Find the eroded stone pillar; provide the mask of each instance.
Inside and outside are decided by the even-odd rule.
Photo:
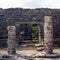
[[[39,34],[38,32],[39,40],[39,44],[42,44],[41,38],[41,34],[39,33],[41,33],[40,30],[41,32],[40,28],[40,24],[38,24]]]
[[[44,43],[45,53],[47,54],[51,54],[53,51],[53,21],[51,16],[45,16],[44,19]]]
[[[16,52],[16,35],[15,28],[16,30],[15,26],[9,26],[7,27],[8,31],[8,43],[7,41],[8,45],[8,54],[15,54]]]

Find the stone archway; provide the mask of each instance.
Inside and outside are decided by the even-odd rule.
[[[16,28],[21,24],[26,24],[31,25],[31,29],[33,24],[37,24],[39,26],[38,30],[40,30],[40,22],[34,22],[36,21],[28,22],[29,21],[25,22],[21,21],[23,22],[16,22],[15,24]],[[39,42],[41,42],[40,39],[41,41],[40,33],[42,32],[38,31],[39,32],[38,35]],[[30,38],[30,40],[32,39],[34,38]],[[21,32],[23,32],[22,30]],[[29,28],[29,27],[28,26],[28,28]],[[23,30],[24,30],[24,29],[23,28]],[[26,30],[26,32],[27,32],[27,31]],[[31,33],[32,33],[32,32],[31,31]]]

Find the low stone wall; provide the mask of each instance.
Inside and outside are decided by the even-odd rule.
[[[0,47],[7,47],[7,39],[0,39]],[[53,45],[60,45],[60,38],[54,38],[53,41]],[[43,39],[42,38],[42,40],[43,40]],[[18,43],[17,42],[17,44],[18,44]]]

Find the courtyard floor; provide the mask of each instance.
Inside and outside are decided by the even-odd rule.
[[[38,51],[34,48],[32,47],[28,47],[26,48],[17,48],[16,51],[17,54],[28,55],[35,55],[40,53],[44,53],[44,49],[43,51]],[[7,48],[3,49],[0,49],[0,55],[9,54],[7,52]],[[60,48],[56,49],[53,49],[53,52],[56,53],[60,53]]]

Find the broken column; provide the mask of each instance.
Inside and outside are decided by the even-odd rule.
[[[45,53],[47,54],[51,54],[53,51],[53,21],[51,16],[45,16],[44,19],[44,43]]]
[[[8,54],[15,54],[16,52],[16,35],[15,28],[16,30],[15,26],[9,26],[7,27],[8,31]]]

